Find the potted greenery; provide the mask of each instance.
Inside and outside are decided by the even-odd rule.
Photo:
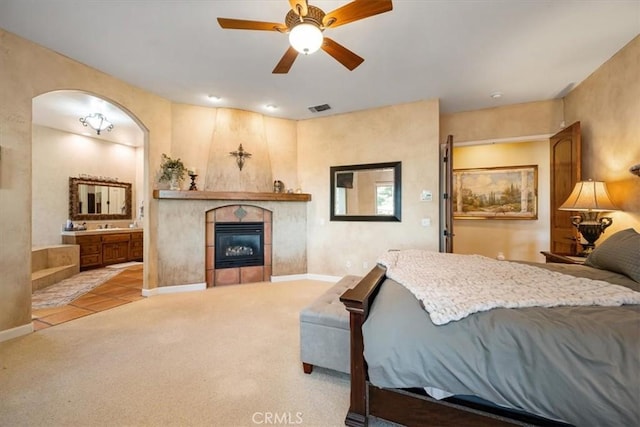
[[[180,183],[184,178],[184,176],[186,169],[183,163],[180,158],[176,159],[172,159],[163,153],[162,155],[161,170],[161,174],[158,181],[169,181],[170,185],[170,190],[180,190]]]

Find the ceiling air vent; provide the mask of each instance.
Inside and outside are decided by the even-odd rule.
[[[330,105],[326,104],[321,104],[323,105],[320,105],[309,107],[309,110],[314,113],[325,111],[331,109]]]

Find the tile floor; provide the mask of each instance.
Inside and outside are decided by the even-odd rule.
[[[141,294],[143,278],[143,265],[128,268],[101,285],[67,305],[53,308],[37,309],[32,311],[33,326],[36,331],[56,325],[71,320],[89,315],[144,298]]]

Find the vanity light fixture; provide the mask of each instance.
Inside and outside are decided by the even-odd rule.
[[[107,130],[109,133],[115,126],[110,122],[107,119],[103,114],[99,113],[94,113],[79,119],[79,120],[85,127],[88,126],[95,130],[98,136],[102,131]]]

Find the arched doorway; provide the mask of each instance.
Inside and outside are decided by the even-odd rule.
[[[144,180],[145,174],[144,153],[148,132],[138,119],[125,108],[99,95],[76,90],[62,90],[44,93],[32,99],[32,247],[53,247],[62,243],[62,233],[68,219],[89,229],[103,228],[107,225],[117,229],[140,228],[144,230],[143,211]],[[94,187],[99,192],[88,194],[97,200],[94,209],[89,209],[79,222],[71,218],[70,187],[70,177],[94,180],[105,185]],[[79,120],[96,113],[102,114],[114,127],[110,130],[104,129],[99,133]],[[128,198],[117,199],[117,187],[128,184],[131,191]],[[109,205],[114,212],[108,210]]]

